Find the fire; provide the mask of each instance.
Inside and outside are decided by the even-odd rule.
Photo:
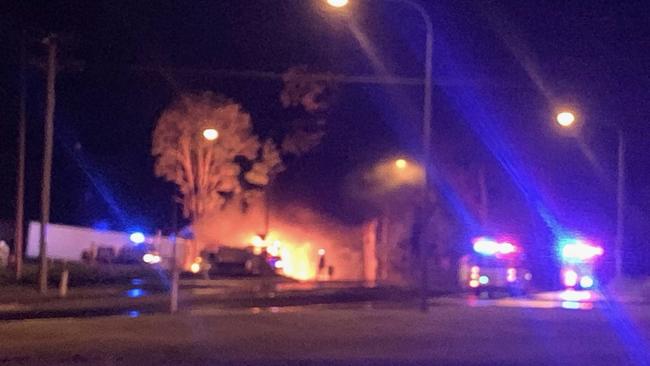
[[[307,243],[303,246],[287,247],[282,248],[281,253],[284,269],[284,274],[289,277],[300,280],[307,280],[314,279],[316,275],[316,269],[311,260],[310,261],[313,251]]]
[[[316,253],[313,246],[308,241],[301,244],[297,244],[285,239],[276,231],[268,234],[266,240],[262,239],[259,235],[251,235],[251,243],[254,248],[254,253],[259,254],[264,247],[271,256],[280,256],[282,265],[282,273],[286,276],[299,280],[313,280],[316,276],[316,264],[313,258]]]
[[[264,215],[260,207],[252,206],[245,214],[235,207],[226,209],[207,216],[200,222],[192,226],[201,248],[208,248],[222,245],[241,248],[252,247],[253,253],[260,254],[265,250],[271,255],[280,257],[283,275],[299,280],[314,280],[319,274],[319,261],[322,255],[324,260],[320,275],[327,279],[328,270],[331,265],[333,272],[332,279],[357,279],[362,277],[361,259],[361,232],[359,228],[347,226],[322,215],[316,211],[297,206],[287,206],[277,212],[271,212],[270,231],[264,235]],[[324,254],[319,256],[319,251]]]

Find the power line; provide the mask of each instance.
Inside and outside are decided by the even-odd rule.
[[[252,70],[210,69],[187,68],[157,67],[141,66],[138,65],[129,67],[137,72],[162,73],[168,73],[201,75],[222,78],[232,77],[236,78],[251,79],[282,80],[284,73]],[[393,76],[392,75],[382,76],[365,75],[353,76],[329,73],[309,73],[304,76],[306,80],[324,80],[338,83],[355,84],[383,84],[406,85],[423,85],[423,78],[412,78]]]

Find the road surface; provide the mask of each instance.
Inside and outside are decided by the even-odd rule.
[[[432,300],[430,311],[422,314],[413,305],[394,303],[368,303],[275,308],[225,309],[206,306],[193,308],[177,315],[141,315],[134,312],[130,316],[75,319],[48,319],[0,322],[0,364],[81,364],[194,365],[211,364],[328,365],[332,364],[475,365],[649,365],[650,308],[644,304],[619,305],[582,299],[565,300],[559,295],[547,295],[533,298],[487,300],[456,297],[445,297]],[[581,304],[589,302],[589,306],[567,306],[567,301]]]

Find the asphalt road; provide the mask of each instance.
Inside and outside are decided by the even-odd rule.
[[[649,365],[650,308],[642,304],[617,305],[581,296],[567,300],[560,294],[542,294],[534,298],[516,299],[504,298],[495,300],[453,297],[445,297],[432,300],[430,312],[423,314],[410,305],[390,302],[272,308],[228,309],[209,307],[197,307],[175,316],[130,314],[130,316],[75,319],[49,319],[0,322],[0,364],[137,364],[141,365],[258,364],[307,364],[502,365]],[[580,304],[567,306],[567,302]]]
[[[223,308],[235,308],[289,306],[367,301],[411,301],[419,294],[415,291],[388,287],[368,288],[357,282],[326,282],[322,283],[289,281],[278,278],[240,278],[238,279],[196,280],[182,281],[179,296],[179,308],[186,310],[204,306]],[[130,286],[105,288],[97,287],[71,289],[66,298],[60,298],[54,293],[43,297],[34,292],[19,288],[7,291],[0,291],[0,320],[23,320],[27,319],[106,316],[136,313],[145,314],[168,313],[170,301],[169,293],[149,290],[141,280],[135,279]],[[441,294],[432,290],[431,295]]]

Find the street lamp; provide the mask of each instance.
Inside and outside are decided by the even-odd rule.
[[[203,130],[202,134],[205,139],[209,141],[213,141],[217,139],[219,137],[219,133],[216,129],[212,128],[208,128]]]
[[[425,8],[418,2],[414,0],[385,0],[390,1],[399,2],[417,10],[421,17],[426,29],[425,50],[425,65],[423,85],[424,85],[424,95],[422,129],[423,160],[425,179],[425,187],[428,189],[430,182],[431,138],[432,92],[433,76],[432,78],[433,27],[431,18]],[[421,291],[422,289],[421,310],[426,311],[428,307],[426,300],[428,273],[427,265],[425,255],[425,250],[421,249],[420,257],[421,263],[422,278]],[[326,0],[330,6],[341,8],[348,4],[348,0]]]
[[[327,3],[331,6],[339,8],[347,5],[349,1],[347,0],[327,0]]]
[[[616,234],[614,246],[615,268],[615,274],[616,278],[622,278],[623,274],[622,245],[623,245],[624,233],[625,187],[625,144],[623,131],[619,126],[611,125],[607,127],[616,128],[618,140],[617,157],[617,175],[616,202],[617,206],[616,219]],[[556,119],[557,123],[563,127],[567,128],[573,126],[576,121],[575,114],[569,111],[563,111],[557,114]]]
[[[400,158],[395,161],[395,165],[398,169],[402,170],[406,168],[408,164],[406,160]]]
[[[563,127],[570,127],[575,121],[575,116],[572,112],[566,111],[557,114],[556,119],[557,123]]]
[[[171,280],[170,301],[170,313],[176,313],[178,309],[178,291],[180,274],[177,262],[178,261],[177,234],[178,229],[176,216],[177,214],[177,208],[174,201],[173,226],[173,235],[172,246],[173,248],[171,270],[172,276]],[[214,128],[207,128],[202,131],[202,135],[204,139],[210,142],[215,141],[219,136],[218,130]]]

